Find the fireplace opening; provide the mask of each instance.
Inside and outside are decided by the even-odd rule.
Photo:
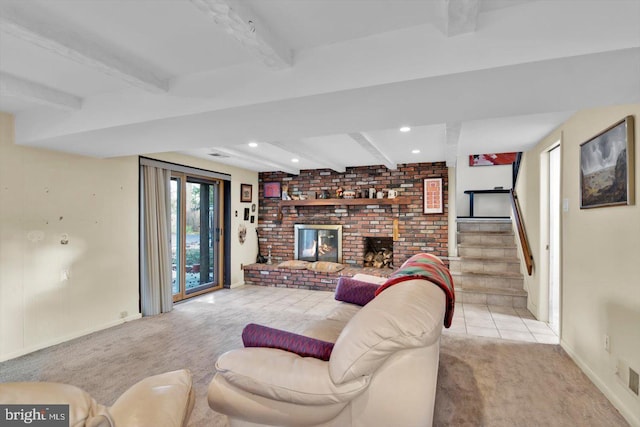
[[[317,261],[326,261],[342,263],[342,225],[322,225],[294,224],[294,254],[296,260]]]
[[[363,263],[364,267],[385,268],[393,268],[393,238],[389,237],[364,237],[364,258]]]

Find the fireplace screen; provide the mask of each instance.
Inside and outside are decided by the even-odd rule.
[[[317,225],[295,224],[295,259],[310,261],[328,261],[342,263],[342,225]]]

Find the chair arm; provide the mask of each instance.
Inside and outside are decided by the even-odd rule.
[[[253,347],[229,351],[218,358],[216,365],[217,372],[229,383],[247,392],[274,400],[300,404],[317,405],[323,405],[339,403],[349,401],[364,391],[369,383],[369,377],[362,377],[336,385],[331,379],[329,373],[329,363],[312,357],[302,357],[297,354],[277,349]]]
[[[148,377],[133,385],[119,397],[110,409],[110,413],[115,421],[116,426],[139,427],[185,427],[187,423],[195,402],[191,373],[187,370],[179,370]]]

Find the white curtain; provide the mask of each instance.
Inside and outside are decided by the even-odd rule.
[[[170,241],[171,231],[171,211],[170,188],[171,170],[143,165],[141,176],[141,287],[141,309],[144,316],[153,315],[171,311],[173,302],[172,289],[172,271]]]

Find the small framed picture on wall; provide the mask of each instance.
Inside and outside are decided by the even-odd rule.
[[[241,197],[240,201],[243,202],[249,202],[249,204],[252,200],[252,185],[250,184],[241,184]]]
[[[424,181],[423,197],[424,209],[423,214],[443,214],[443,199],[442,178],[426,178]]]

